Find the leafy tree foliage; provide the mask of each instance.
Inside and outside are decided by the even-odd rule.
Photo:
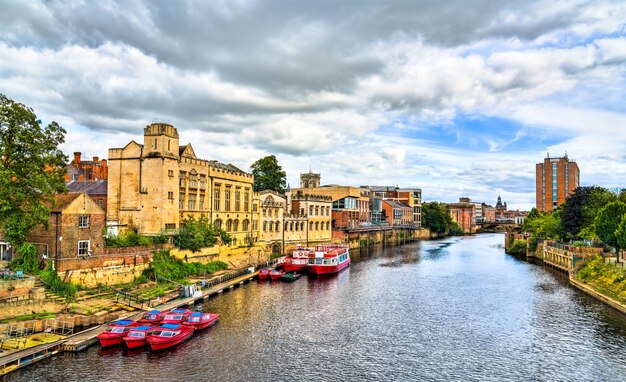
[[[286,188],[286,173],[279,164],[276,157],[274,155],[270,155],[258,160],[251,165],[251,172],[254,176],[254,191],[272,190],[284,195]]]
[[[562,216],[564,233],[572,237],[576,237],[583,228],[592,222],[585,222],[583,211],[590,198],[593,191],[599,187],[593,186],[577,187],[572,194],[568,196],[564,205]]]
[[[18,257],[11,262],[11,268],[15,270],[21,270],[27,273],[34,274],[38,274],[40,269],[39,265],[39,258],[36,247],[29,243],[24,243],[19,247],[17,251]]]
[[[450,213],[449,207],[445,204],[434,202],[423,204],[422,209],[422,225],[430,230],[431,232],[439,234],[446,234],[455,226]]]
[[[197,263],[189,263],[171,256],[169,250],[164,250],[160,251],[155,251],[150,267],[143,272],[143,276],[147,278],[154,277],[154,272],[171,280],[182,282],[190,276],[203,276],[228,268],[228,264],[221,261],[212,261],[207,264]]]
[[[532,218],[527,218],[524,226],[524,230],[531,233],[536,237],[540,237],[546,239],[560,239],[563,235],[563,227],[561,217],[561,210],[557,210],[552,213],[542,214],[541,213],[533,214]]]
[[[178,237],[178,243],[181,249],[187,249],[196,252],[204,247],[213,246],[217,241],[218,236],[224,243],[230,243],[232,240],[229,234],[224,230],[210,224],[207,217],[203,216],[196,220],[190,216],[181,222],[181,226]]]
[[[626,204],[620,201],[614,201],[609,203],[599,210],[594,222],[595,233],[604,243],[616,248],[618,254],[621,247],[618,240],[618,232],[620,232],[619,227],[626,214]]]
[[[65,130],[54,121],[43,128],[32,109],[0,94],[0,227],[4,230],[6,240],[18,246],[25,242],[30,231],[38,224],[48,225],[49,209],[45,204],[52,203],[55,194],[66,190],[64,179],[66,157],[58,148],[64,141]]]

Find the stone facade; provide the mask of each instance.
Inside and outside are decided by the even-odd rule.
[[[291,243],[297,242],[306,244],[306,245],[331,242],[332,236],[332,201],[331,197],[324,195],[304,192],[305,188],[287,193],[288,207],[290,222],[286,229]],[[306,217],[306,223],[302,231],[302,217]],[[299,226],[296,222],[300,222]]]
[[[258,212],[253,211],[253,176],[232,165],[197,158],[191,144],[180,146],[178,130],[169,124],[155,123],[145,127],[143,144],[132,141],[123,148],[109,149],[109,169],[107,223],[110,233],[117,234],[119,230],[133,229],[145,235],[174,234],[179,227],[182,220],[190,216],[196,218],[203,216],[208,218],[210,222],[225,229],[233,239],[232,246],[254,241],[258,234],[253,228],[253,222],[258,219]]]
[[[266,190],[259,193],[259,203],[260,215],[259,225],[260,229],[259,234],[259,241],[265,244],[268,249],[273,253],[282,253],[283,249],[284,233],[284,216],[286,208],[286,199],[274,191]]]

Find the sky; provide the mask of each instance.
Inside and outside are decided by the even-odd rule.
[[[198,157],[228,163],[247,171],[252,163],[265,155],[276,155],[292,187],[298,187],[300,172],[321,172],[322,184],[367,185],[395,185],[422,188],[424,200],[452,202],[463,196],[494,205],[499,194],[510,208],[531,209],[535,202],[535,163],[566,154],[579,164],[581,184],[626,188],[626,1],[495,0],[449,1],[441,0],[381,1],[376,0],[256,1],[241,0],[185,1],[0,1],[0,93],[31,107],[44,123],[56,121],[67,130],[64,153],[79,151],[85,156],[107,158],[109,148],[123,147],[132,140],[142,143],[144,127],[155,121],[173,124],[179,130],[181,145],[191,143]]]

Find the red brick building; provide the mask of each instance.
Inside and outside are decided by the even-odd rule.
[[[476,213],[476,206],[473,204],[466,201],[470,200],[466,198],[461,198],[460,203],[453,203],[449,204],[450,213],[453,221],[457,222],[464,232],[469,233],[475,232],[476,228],[476,223],[475,219]]]
[[[104,211],[85,193],[69,193],[56,196],[55,204],[51,209],[48,229],[42,226],[36,227],[29,236],[28,241],[36,246],[41,254],[45,255],[52,262],[57,271],[64,271],[70,269],[81,269],[80,260],[92,257],[102,256],[104,252],[104,240],[102,232],[105,225]]]
[[[383,215],[383,219],[386,220],[389,225],[409,225],[413,223],[413,208],[401,202],[396,201],[392,200],[382,200]]]
[[[560,205],[564,203],[566,198],[579,186],[579,169],[576,162],[570,160],[567,156],[556,158],[550,158],[549,155],[544,160],[544,162],[536,164],[536,207],[538,211],[545,212],[549,212],[554,210]]]
[[[108,180],[96,180],[94,181],[71,181],[66,184],[69,192],[72,193],[78,192],[79,193],[86,192],[94,201],[101,208],[105,211],[105,217],[106,219],[107,197],[107,192]]]
[[[74,159],[66,166],[67,170],[65,177],[66,182],[75,181],[83,181],[108,180],[108,166],[106,158],[101,160],[95,155],[90,162],[88,159],[87,161],[81,159],[81,152],[74,152]]]

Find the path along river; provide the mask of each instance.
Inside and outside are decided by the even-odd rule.
[[[219,313],[222,319],[216,327],[197,334],[189,341],[170,351],[152,353],[146,350],[102,349],[98,345],[80,354],[63,354],[8,376],[7,380],[22,381],[275,381],[626,381],[626,317],[570,287],[565,276],[503,254],[503,235],[494,234],[414,243],[403,246],[354,253],[352,266],[335,277],[324,279],[305,277],[292,284],[253,282],[206,302],[202,309]]]

